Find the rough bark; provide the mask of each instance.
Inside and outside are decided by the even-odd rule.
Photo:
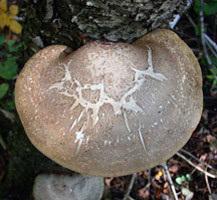
[[[24,39],[24,45],[27,58],[41,47],[53,44],[65,44],[75,49],[82,45],[81,34],[88,38],[97,39],[104,39],[110,41],[123,41],[130,42],[150,31],[159,28],[169,28],[168,24],[173,18],[175,13],[181,13],[186,4],[186,0],[134,0],[48,0],[44,1],[36,0],[25,0],[25,16]]]

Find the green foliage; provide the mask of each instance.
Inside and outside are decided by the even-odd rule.
[[[201,34],[201,25],[200,24],[196,24],[195,31],[196,36],[200,36]],[[207,32],[207,28],[205,26],[204,28],[204,32],[206,33]]]
[[[215,15],[217,12],[217,0],[210,0],[208,3],[204,3],[203,8],[203,12],[205,16],[211,15]],[[200,10],[200,0],[195,0],[194,3],[194,10],[199,16]]]
[[[0,41],[1,49],[4,49],[0,51],[0,56],[1,60],[5,60],[4,61],[0,63],[0,77],[7,80],[12,80],[17,74],[18,67],[17,62],[17,56],[16,56],[12,53],[16,53],[22,45],[23,44],[19,43],[17,44],[15,40],[11,40],[7,43],[4,35],[0,35]]]
[[[217,77],[217,70],[215,69],[210,68],[208,64],[204,55],[202,55],[201,60],[201,61],[204,66],[208,66],[207,67],[210,72],[210,74],[206,75],[206,77],[211,83],[211,89],[215,87],[217,84],[216,75]],[[217,58],[213,56],[210,58],[213,64],[213,65],[217,66]]]
[[[212,0],[207,3],[204,3],[203,8],[203,13],[205,16],[214,15],[217,13],[217,0]],[[199,17],[200,15],[200,9],[201,3],[200,5],[200,0],[195,0],[193,6],[194,10]],[[195,30],[195,34],[198,36],[202,35],[201,34],[201,26],[200,24],[196,24]],[[206,26],[204,31],[206,32]]]
[[[13,56],[12,58],[8,58],[4,63],[5,64],[1,64],[0,62],[0,77],[7,80],[11,80],[12,79],[16,76],[18,67],[16,61],[16,60]]]
[[[9,87],[9,84],[7,83],[2,83],[4,84],[0,84],[0,99],[1,99],[5,96],[8,91]]]
[[[3,45],[5,41],[6,40],[5,35],[0,35],[0,45]]]
[[[16,42],[15,40],[10,40],[8,43],[8,48],[10,52],[17,52],[22,45],[21,43],[20,43],[16,45],[15,46]]]
[[[15,109],[15,102],[12,100],[10,100],[5,103],[5,107],[7,110],[11,110]]]
[[[186,183],[187,181],[191,181],[192,179],[191,175],[189,174],[187,174],[176,178],[175,180],[177,184],[181,185],[182,183]]]
[[[7,110],[13,110],[15,107],[12,94],[13,91],[10,90],[10,85],[14,85],[14,80],[17,75],[18,69],[17,58],[18,52],[22,44],[15,41],[16,40],[11,40],[7,41],[5,34],[1,34],[0,37],[0,107]]]

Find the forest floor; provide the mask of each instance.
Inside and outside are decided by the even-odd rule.
[[[114,178],[105,178],[105,188],[103,200],[120,200],[124,198],[128,190],[129,194],[128,199],[142,200],[151,199],[174,199],[174,193],[181,199],[212,200],[217,199],[217,98],[217,81],[215,80],[216,70],[210,68],[206,60],[202,44],[201,45],[200,18],[198,13],[193,6],[181,18],[173,30],[190,46],[197,58],[201,66],[203,77],[204,107],[201,120],[197,128],[188,142],[179,153],[175,155],[165,163],[149,170],[143,171],[132,175]],[[28,200],[33,199],[32,194],[32,189],[35,176],[42,172],[51,172],[51,168],[60,173],[70,173],[68,170],[64,169],[46,158],[37,151],[31,144],[26,137],[15,110],[13,99],[14,95],[13,93],[15,80],[12,77],[17,73],[20,66],[16,63],[17,57],[17,53],[21,45],[21,37],[11,33],[4,38],[0,33],[0,62],[4,62],[8,59],[7,54],[10,54],[9,65],[8,69],[10,73],[3,74],[4,78],[0,77],[0,199],[9,200]],[[213,14],[206,14],[204,23],[206,33],[216,44],[217,40],[217,17]],[[215,56],[210,56],[214,65],[217,66],[217,59]],[[212,55],[211,51],[208,48],[208,53]],[[130,183],[133,183],[131,188],[129,188]],[[33,161],[29,157],[34,157]],[[171,189],[171,183],[174,190]],[[11,65],[16,66],[15,69]],[[171,177],[172,181],[167,177]],[[29,167],[34,165],[34,168]]]

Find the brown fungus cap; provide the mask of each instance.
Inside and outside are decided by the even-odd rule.
[[[119,176],[129,174],[153,167],[165,161],[173,155],[187,142],[200,119],[202,110],[202,79],[200,67],[195,56],[187,45],[174,33],[168,30],[157,30],[146,35],[132,44],[96,42],[88,43],[69,55],[64,57],[59,56],[67,46],[57,45],[49,46],[35,54],[25,65],[16,82],[15,99],[17,110],[26,132],[32,143],[44,154],[61,165],[72,170],[86,174],[98,176]]]

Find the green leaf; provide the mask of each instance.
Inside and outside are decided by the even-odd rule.
[[[22,45],[22,43],[20,43],[15,46],[16,41],[14,40],[10,40],[8,43],[8,48],[10,52],[17,52],[18,50]]]
[[[201,33],[201,28],[200,24],[197,24],[195,27],[195,32],[196,36],[199,36]]]
[[[190,180],[191,182],[192,178],[190,174],[186,174],[186,177],[189,182]]]
[[[207,75],[206,78],[210,80],[214,80],[214,76],[212,75]]]
[[[217,57],[211,57],[211,60],[214,66],[215,65],[217,68]]]
[[[198,16],[200,12],[200,0],[195,0],[193,6],[194,10],[197,14]]]
[[[0,51],[0,55],[8,57],[11,56],[10,54],[3,52]]]
[[[208,66],[208,65],[204,52],[201,57],[201,61],[203,65]]]
[[[177,177],[175,180],[177,184],[181,185],[182,183],[182,178],[181,177]]]
[[[16,46],[17,50],[18,49],[22,47],[22,43],[18,43]]]
[[[16,56],[10,56],[12,55],[8,56],[7,60],[14,61],[16,61],[18,57]]]
[[[186,177],[183,175],[181,178],[181,179],[183,183],[186,182]]]
[[[8,91],[9,87],[9,84],[7,83],[2,83],[4,84],[0,84],[0,99],[1,99],[5,96]]]
[[[217,2],[216,0],[212,0],[208,3],[204,3],[203,8],[204,15],[213,15],[217,13]],[[200,9],[200,0],[195,0],[193,6],[194,10],[197,14],[199,17]]]
[[[211,1],[208,3],[204,3],[204,15],[215,15],[217,12],[217,1]]]
[[[0,62],[0,77],[4,78],[5,79],[10,80],[14,78],[16,76],[18,67],[16,62],[15,62],[13,58],[10,59],[9,57],[5,62],[3,66]]]
[[[15,109],[15,102],[13,100],[6,102],[6,103],[8,110],[12,110]]]
[[[16,47],[15,49],[14,44],[17,42],[14,40],[10,40],[8,43],[8,48],[10,52],[15,52],[16,51]]]
[[[195,28],[195,34],[198,36],[202,35],[201,34],[201,25],[199,24],[197,24]],[[207,28],[205,26],[204,28],[204,32],[206,33],[207,32]]]
[[[17,42],[15,40],[10,40],[8,43],[8,47],[14,46],[13,45]]]
[[[217,70],[215,69],[209,68],[210,72],[213,74],[217,75]]]
[[[0,35],[0,45],[3,45],[5,41],[6,40],[5,35]]]
[[[211,89],[212,88],[214,88],[217,84],[217,80],[215,79],[212,83]]]

